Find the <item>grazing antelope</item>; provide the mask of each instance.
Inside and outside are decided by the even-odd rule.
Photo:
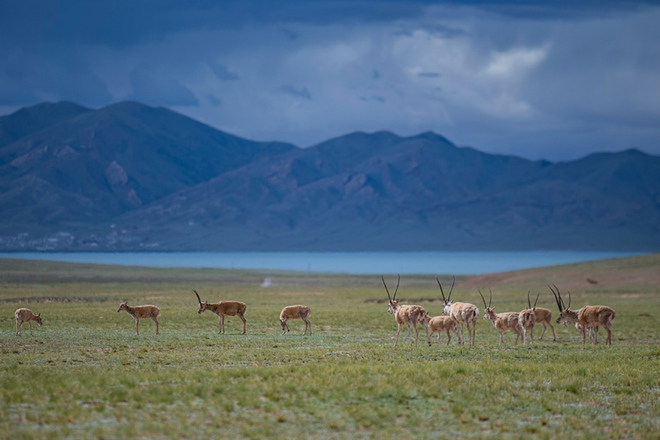
[[[304,336],[307,332],[308,327],[309,329],[309,334],[312,335],[312,328],[311,323],[308,318],[311,314],[311,310],[308,306],[300,305],[291,305],[283,308],[281,312],[279,317],[281,325],[283,332],[282,334],[289,331],[289,328],[287,324],[287,320],[292,319],[302,319],[305,323],[305,330],[303,334]]]
[[[395,348],[398,344],[398,340],[402,325],[406,325],[408,328],[408,337],[412,340],[410,327],[413,326],[416,334],[415,343],[417,346],[419,333],[416,323],[420,323],[424,328],[428,337],[428,328],[426,322],[427,312],[423,307],[416,305],[399,305],[396,296],[400,282],[400,276],[399,274],[396,288],[393,295],[391,297],[383,276],[381,277],[387,293],[389,301],[389,306],[388,313],[393,314],[398,326],[396,335]]]
[[[527,344],[528,336],[528,332],[529,334],[530,343],[533,344],[533,332],[536,321],[536,316],[535,311],[538,300],[540,294],[538,293],[533,307],[532,307],[529,295],[529,290],[528,292],[528,308],[523,310],[519,314],[519,325],[523,335],[523,345]]]
[[[246,320],[244,317],[247,307],[245,303],[238,301],[222,301],[215,303],[208,303],[208,301],[202,302],[197,292],[193,288],[193,291],[197,297],[199,304],[198,314],[200,314],[207,310],[212,312],[219,316],[219,334],[225,334],[224,323],[224,316],[237,316],[243,321],[243,330],[242,334],[246,334]]]
[[[450,316],[441,316],[429,317],[427,314],[424,318],[428,326],[430,333],[428,333],[427,341],[430,347],[431,345],[431,337],[433,333],[437,332],[437,341],[439,345],[442,331],[446,331],[448,338],[447,346],[450,344],[451,338],[450,331],[453,331],[457,338],[459,337],[458,330],[458,325],[457,321]]]
[[[536,324],[541,323],[543,326],[543,330],[539,338],[540,341],[543,337],[543,336],[546,331],[546,324],[550,326],[553,336],[553,341],[556,341],[556,336],[554,328],[551,322],[552,318],[552,313],[550,309],[538,307],[533,311],[535,312]]]
[[[42,319],[40,314],[36,315],[29,309],[25,308],[20,308],[15,311],[16,329],[16,335],[20,337],[21,333],[23,324],[27,322],[29,326],[31,336],[33,335],[31,326],[31,322],[34,321],[40,326],[42,326]]]
[[[458,333],[459,344],[464,343],[463,334],[463,324],[467,325],[469,341],[471,345],[474,345],[476,332],[476,325],[479,315],[479,311],[475,304],[459,302],[452,302],[451,297],[456,278],[454,276],[450,292],[446,298],[441,284],[438,278],[436,276],[436,280],[439,286],[444,304],[443,313],[453,318],[457,321],[459,328],[459,335]]]
[[[510,330],[516,333],[516,339],[515,344],[517,345],[518,341],[521,336],[521,330],[519,322],[519,312],[505,312],[496,314],[493,307],[491,307],[492,301],[492,292],[489,288],[490,293],[488,305],[486,305],[485,299],[479,290],[485,308],[484,319],[491,321],[493,325],[500,333],[500,342],[504,344],[504,332]]]
[[[122,302],[119,307],[118,312],[125,311],[135,319],[136,325],[136,334],[139,335],[139,323],[140,319],[145,319],[150,318],[155,322],[156,326],[156,334],[159,334],[159,325],[158,318],[160,315],[160,310],[157,306],[153,305],[129,306],[126,302]]]
[[[600,305],[592,306],[585,306],[577,310],[570,310],[571,301],[570,290],[569,293],[569,299],[568,306],[565,306],[559,290],[555,285],[554,288],[548,286],[555,297],[560,313],[560,315],[556,322],[565,324],[572,323],[579,323],[581,327],[580,330],[582,334],[583,346],[586,342],[586,335],[587,329],[597,329],[599,326],[603,326],[606,330],[608,334],[606,344],[612,345],[611,334],[611,324],[615,317],[615,311],[609,307]],[[590,337],[595,345],[597,337],[596,332],[590,330]]]

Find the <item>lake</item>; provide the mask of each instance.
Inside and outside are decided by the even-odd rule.
[[[85,263],[156,267],[178,267],[277,270],[358,274],[438,274],[472,275],[622,257],[638,255],[642,253],[549,251],[512,252],[238,252],[226,253],[204,252],[128,252],[124,253],[94,252],[30,252],[0,253],[0,258],[13,258]]]

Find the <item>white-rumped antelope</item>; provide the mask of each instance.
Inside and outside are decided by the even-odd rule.
[[[20,337],[21,333],[23,324],[27,322],[29,325],[30,333],[31,337],[33,335],[31,326],[31,322],[34,321],[40,326],[42,325],[42,321],[41,314],[35,315],[30,309],[24,308],[20,308],[15,311],[16,331],[16,335]]]
[[[202,302],[197,292],[193,289],[199,303],[199,307],[198,314],[200,314],[207,310],[208,310],[219,316],[219,334],[225,334],[224,323],[224,316],[237,316],[243,321],[243,330],[242,334],[246,334],[246,320],[244,317],[247,307],[245,303],[238,301],[222,301],[215,303],[208,303],[208,301]]]

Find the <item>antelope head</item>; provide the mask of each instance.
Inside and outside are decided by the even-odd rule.
[[[396,294],[397,294],[400,282],[400,275],[398,275],[397,285],[394,293],[391,297],[388,288],[386,284],[383,276],[381,276],[383,284],[386,290],[388,296],[389,302],[389,306],[388,313],[393,314],[395,314],[397,309],[399,308],[398,302],[396,300]]]
[[[554,284],[553,287],[548,286],[553,293],[555,297],[556,301],[560,314],[556,321],[558,324],[562,324],[566,325],[569,323],[573,323],[578,322],[577,312],[570,309],[571,302],[571,298],[570,291],[568,291],[569,298],[568,302],[568,306],[565,305],[561,296],[559,289]]]
[[[479,289],[478,291],[482,299],[484,306],[484,319],[487,320],[491,320],[493,319],[495,315],[494,309],[495,308],[491,307],[492,301],[492,291],[489,287],[489,300],[487,305],[483,294],[482,294]]]
[[[128,309],[128,307],[127,302],[122,302],[119,307],[117,311],[118,313],[122,311],[127,311]]]
[[[206,301],[202,302],[197,292],[193,289],[193,291],[195,294],[198,300],[200,308],[199,307],[198,314],[200,314],[206,310],[207,310],[208,306],[208,301]]]
[[[34,321],[36,321],[39,326],[42,326],[42,321],[41,314],[39,314],[34,316]]]
[[[445,297],[443,289],[441,284],[438,278],[436,277],[437,282],[441,292],[444,305],[443,313],[446,315],[450,315],[452,302],[451,301],[451,296],[455,282],[455,277],[453,277],[452,287],[451,285],[450,291],[447,297]]]

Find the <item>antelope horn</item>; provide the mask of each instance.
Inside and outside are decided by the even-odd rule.
[[[443,302],[447,303],[448,301],[445,296],[443,290],[442,286],[437,276],[436,279],[436,280],[438,284],[441,291]]]
[[[555,285],[555,289],[557,289],[557,293],[552,287],[553,286],[548,285],[548,286],[552,292],[554,297],[555,297],[556,303],[560,312],[564,311],[563,310],[561,301],[557,294],[558,294],[559,290],[558,290]]]
[[[533,308],[531,306],[530,296],[530,292],[528,289],[528,295],[527,293],[528,301],[528,309],[529,309]]]
[[[535,302],[533,308],[534,309],[535,309],[540,295],[540,293],[537,293],[537,298],[536,296]]]
[[[193,289],[192,290],[195,294],[197,298],[200,305],[202,304],[201,300],[197,292]]]
[[[485,299],[483,295],[480,291],[479,289],[478,291],[482,299],[484,306],[484,308],[488,308],[488,305],[487,307]]]
[[[566,307],[566,309],[570,309],[571,303],[571,294],[569,289],[568,294],[569,296],[568,307]]]
[[[400,274],[398,274],[397,287],[396,285],[395,291],[392,297],[393,300],[396,300],[396,296],[399,288],[400,280]]]
[[[392,299],[389,292],[388,288],[384,279],[384,276],[381,276],[382,281],[387,293],[389,301],[392,301]]]
[[[489,290],[489,300],[488,307],[490,308],[492,304],[492,291],[490,287]]]
[[[450,289],[450,291],[448,295],[448,301],[451,301],[451,297],[455,283],[455,276],[453,276],[453,280],[452,285]]]

